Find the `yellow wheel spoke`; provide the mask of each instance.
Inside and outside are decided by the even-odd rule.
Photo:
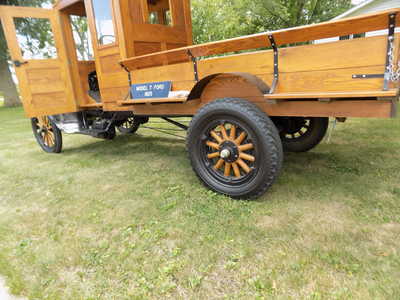
[[[44,141],[45,145],[49,146],[48,136],[46,132],[44,135]]]
[[[238,147],[240,151],[245,151],[253,149],[254,147],[252,143],[248,143],[250,144],[245,144]]]
[[[39,117],[37,118],[39,127],[43,127],[44,126],[44,122],[43,117]]]
[[[47,144],[50,148],[52,144],[51,139],[49,133],[47,133],[47,140],[48,144]]]
[[[48,132],[51,145],[54,145],[55,144],[55,140],[54,136],[52,132]]]
[[[231,163],[227,163],[225,164],[224,175],[226,176],[230,176],[231,170]]]
[[[222,125],[221,123],[220,127],[223,139],[226,140],[228,139],[228,137],[226,129],[223,123]]]
[[[235,142],[237,145],[241,145],[241,144],[244,140],[246,137],[246,133],[243,131],[235,141]]]
[[[253,162],[255,161],[255,157],[253,156],[242,152],[242,153],[239,154],[239,157],[245,160]]]
[[[233,163],[232,164],[233,170],[236,177],[239,178],[241,176],[239,168],[237,163],[235,162]]]
[[[217,150],[219,150],[219,145],[213,142],[209,141],[208,142],[207,140],[206,145]]]
[[[219,169],[223,166],[224,162],[224,160],[223,159],[219,159],[217,163],[216,163],[214,167],[215,169]]]
[[[249,173],[251,170],[249,166],[241,159],[239,159],[238,158],[237,163],[246,173]]]
[[[220,144],[224,141],[223,140],[215,131],[211,131],[210,133],[213,138]]]
[[[220,152],[215,152],[210,154],[209,154],[206,156],[210,159],[216,158],[220,156]]]
[[[230,138],[231,140],[235,140],[236,136],[236,126],[232,124],[231,126],[230,133]]]

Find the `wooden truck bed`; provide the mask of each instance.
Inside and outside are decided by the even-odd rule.
[[[104,103],[104,109],[109,110],[129,109],[141,114],[193,114],[201,105],[218,97],[243,97],[259,103],[270,116],[304,116],[309,115],[351,117],[393,117],[395,102],[398,96],[398,84],[390,83],[384,88],[384,77],[388,46],[388,36],[381,36],[344,40],[324,44],[290,45],[335,36],[342,36],[389,28],[390,17],[399,23],[400,19],[399,9],[394,9],[368,15],[336,21],[270,32],[205,44],[186,47],[121,60],[121,64],[130,71],[134,83],[154,82],[172,80],[174,90],[184,90],[189,91],[207,81],[206,87],[196,94],[192,92],[188,99],[173,98],[149,99],[121,99]],[[257,83],[258,89],[237,73],[246,73],[254,75],[269,86],[274,86],[274,73],[279,75],[273,91]],[[205,58],[203,57],[259,48],[271,47],[273,49],[225,56]],[[394,56],[397,62],[400,37],[396,34],[393,44],[395,48]],[[114,78],[115,81],[124,80],[122,73],[120,78]],[[278,69],[274,72],[274,63]],[[191,101],[198,101],[196,105]],[[169,103],[161,106],[160,103]],[[122,89],[124,94],[127,90]],[[293,101],[297,103],[287,103]]]

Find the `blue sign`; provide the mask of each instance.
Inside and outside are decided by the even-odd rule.
[[[133,84],[131,87],[131,94],[133,99],[159,98],[168,98],[169,93],[171,89],[172,83],[171,81],[166,81],[164,82],[156,82],[140,84]]]

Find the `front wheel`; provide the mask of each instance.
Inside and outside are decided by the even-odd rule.
[[[205,185],[215,191],[236,198],[246,199],[259,197],[268,190],[277,177],[281,168],[283,158],[282,147],[278,131],[270,118],[255,105],[243,99],[226,98],[217,100],[204,106],[192,120],[189,128],[187,140],[187,148],[192,166],[196,174]]]
[[[40,116],[42,117],[32,118],[31,121],[32,129],[35,137],[38,143],[43,150],[48,153],[60,153],[62,149],[62,135],[60,129],[57,128],[56,124],[52,121],[46,116]]]

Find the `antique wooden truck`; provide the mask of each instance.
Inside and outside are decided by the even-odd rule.
[[[60,153],[62,146],[61,132],[85,134],[112,140],[117,128],[126,133],[132,133],[151,118],[161,118],[187,130],[187,148],[193,169],[203,183],[214,191],[236,198],[253,198],[262,195],[272,184],[280,171],[284,151],[300,152],[310,150],[322,140],[327,130],[329,117],[344,120],[349,117],[374,118],[390,118],[395,116],[399,87],[399,36],[395,32],[396,24],[400,24],[400,8],[348,19],[263,33],[227,40],[192,46],[191,8],[188,0],[61,0],[52,9],[0,6],[0,16],[16,72],[26,114],[31,118],[34,135],[43,150],[52,153]],[[42,42],[25,35],[23,28],[31,23],[47,27],[54,40],[46,43],[49,49],[45,54],[32,50],[32,45]],[[77,42],[77,38],[82,32],[74,31],[76,18],[87,21],[92,45]],[[342,37],[338,42],[318,44],[312,41],[337,36]],[[365,37],[364,33],[384,29],[389,30],[385,35]],[[93,48],[94,58],[79,55],[81,48]],[[179,121],[179,117],[193,117],[187,127]]]

